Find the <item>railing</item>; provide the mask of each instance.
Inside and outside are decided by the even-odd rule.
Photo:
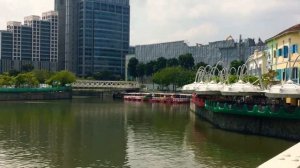
[[[77,80],[76,82],[71,85],[73,89],[136,89],[140,88],[140,87],[139,83],[135,82],[119,81],[102,81],[84,80]]]
[[[300,119],[300,108],[298,107],[291,108],[275,105],[274,106],[270,105],[253,105],[252,107],[248,106],[245,104],[239,104],[241,105],[235,104],[221,103],[213,101],[206,101],[205,104],[205,109],[217,113],[225,113],[232,114],[249,116],[262,117],[276,118],[295,119]]]

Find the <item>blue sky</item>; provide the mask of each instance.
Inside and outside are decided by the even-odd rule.
[[[300,23],[300,0],[131,0],[131,45],[144,44],[182,40],[188,41],[192,45],[196,43],[206,44],[211,41],[216,41],[225,39],[231,34],[234,39],[238,39],[240,33],[244,38],[249,37],[257,39],[260,37],[264,40],[272,36],[289,27]],[[53,0],[0,0],[1,11],[0,12],[0,28],[5,29],[7,21],[13,20],[22,21],[24,17],[32,14],[39,15],[44,11],[53,10]]]

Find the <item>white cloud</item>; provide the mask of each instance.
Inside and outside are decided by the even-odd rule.
[[[186,30],[180,30],[176,32],[175,32],[168,37],[169,40],[175,39],[176,40],[183,40],[183,39],[191,42],[194,43],[198,42],[200,39],[204,38],[208,38],[216,36],[219,32],[219,30],[216,26],[216,25],[209,23],[205,23],[194,26]]]
[[[41,15],[43,11],[44,12],[55,9],[54,8],[54,1],[52,0],[4,0],[0,0],[1,11],[0,12],[0,29],[6,29],[6,25],[7,21],[19,21],[23,22],[25,16],[34,15]]]
[[[205,43],[216,40],[221,40],[225,38],[229,35],[233,35],[236,39],[240,33],[245,37],[251,37],[256,38],[261,37],[265,39],[291,26],[300,22],[300,0],[208,0],[131,0],[131,45],[178,40],[186,40],[192,43],[200,42]],[[0,0],[1,11],[0,12],[0,28],[5,30],[7,21],[11,20],[22,21],[25,16],[32,15],[41,15],[42,12],[52,10],[54,5],[54,0]]]

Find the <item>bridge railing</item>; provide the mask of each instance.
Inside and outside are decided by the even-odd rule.
[[[140,88],[140,84],[137,82],[119,81],[104,81],[86,80],[77,80],[76,82],[71,85],[73,89],[115,89],[136,89]]]

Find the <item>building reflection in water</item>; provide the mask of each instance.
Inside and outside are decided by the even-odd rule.
[[[237,134],[219,130],[214,128],[209,124],[201,120],[189,111],[189,105],[171,105],[130,102],[122,102],[102,101],[98,99],[75,99],[68,101],[32,102],[0,102],[0,167],[117,167],[250,167],[254,167],[293,144],[292,142],[261,137]]]

